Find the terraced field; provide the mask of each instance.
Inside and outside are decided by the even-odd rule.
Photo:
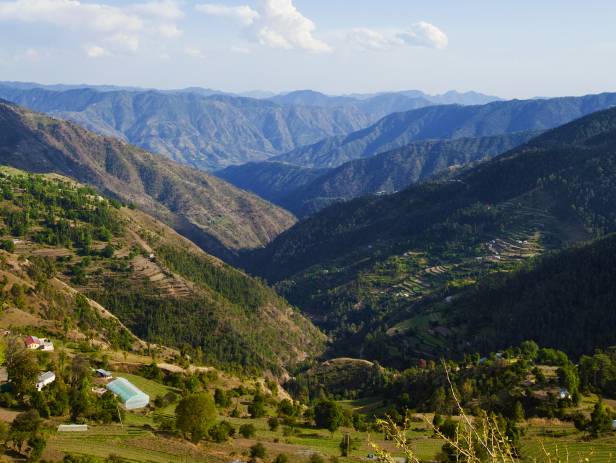
[[[177,439],[165,438],[141,427],[135,426],[93,426],[87,432],[79,433],[54,433],[49,440],[46,455],[55,456],[65,453],[93,456],[103,458],[113,455],[136,462],[175,463],[193,462],[212,463],[226,462],[227,460],[210,455],[190,444]]]

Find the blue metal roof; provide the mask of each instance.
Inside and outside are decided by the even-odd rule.
[[[137,402],[145,401],[146,406],[149,401],[149,396],[136,387],[130,382],[124,378],[120,377],[106,385],[106,388],[118,396],[122,402],[126,404],[128,401]]]

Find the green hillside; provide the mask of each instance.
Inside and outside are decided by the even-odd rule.
[[[428,355],[460,348],[455,342],[455,326],[444,321],[441,313],[429,308],[494,272],[516,270],[527,260],[549,250],[558,250],[571,243],[616,231],[615,197],[616,161],[616,110],[607,110],[584,118],[554,130],[509,153],[443,180],[416,186],[391,196],[364,198],[332,206],[293,227],[264,249],[248,255],[246,261],[250,269],[268,278],[292,302],[300,306],[336,337],[333,352],[397,364],[408,362],[412,355]]]
[[[268,161],[229,167],[215,174],[238,187],[252,192],[291,211],[300,217],[305,217],[333,203],[371,194],[394,193],[437,173],[496,156],[524,143],[536,136],[539,132],[524,132],[479,138],[463,138],[452,140],[436,140],[413,142],[403,147],[365,158],[349,161],[335,168],[310,168],[279,162]]]
[[[83,331],[106,329],[105,342],[129,351],[132,335],[106,321],[112,314],[126,327],[145,341],[181,348],[199,362],[242,371],[271,371],[279,375],[284,368],[320,351],[323,339],[319,331],[267,286],[204,252],[152,217],[99,196],[92,188],[73,183],[65,178],[32,175],[4,169],[0,177],[1,194],[0,215],[4,259],[14,260],[29,272],[31,283],[11,288],[12,306],[21,311],[58,322],[49,326],[61,332],[70,329],[72,322]],[[65,312],[47,288],[58,285],[79,300],[73,321],[63,319]],[[100,305],[99,313],[110,315],[102,318],[86,306],[87,298]],[[27,301],[30,295],[42,300],[35,305]]]
[[[31,112],[9,103],[0,102],[0,162],[26,171],[43,173],[54,172],[67,176],[92,186],[102,193],[131,204],[163,221],[211,253],[224,257],[231,257],[238,249],[260,247],[294,223],[292,215],[213,176],[149,153],[116,139],[98,136],[73,124]]]

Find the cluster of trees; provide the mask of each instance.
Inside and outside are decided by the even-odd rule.
[[[593,392],[612,399],[616,398],[616,348],[610,348],[606,350],[597,350],[592,356],[581,356],[579,364],[580,385],[582,389],[589,392]]]
[[[486,278],[465,295],[453,301],[447,311],[452,314],[448,321],[453,326],[463,323],[466,328],[456,341],[470,343],[470,348],[482,351],[490,351],[518,343],[526,339],[534,339],[542,345],[549,345],[576,356],[592,352],[595,348],[613,345],[616,341],[616,336],[612,328],[616,322],[616,315],[613,310],[613,302],[616,297],[616,289],[612,283],[616,277],[616,236],[610,236],[581,247],[574,247],[529,263],[520,271],[510,274],[501,274]]]
[[[38,175],[1,175],[0,180],[0,194],[5,201],[0,213],[7,231],[17,237],[30,236],[33,240],[50,245],[59,245],[78,248],[85,254],[92,253],[91,247],[94,240],[109,242],[113,236],[118,234],[123,230],[123,225],[116,211],[120,204],[115,201],[109,201],[102,198],[90,187],[77,187],[67,182],[49,179]]]
[[[185,347],[194,362],[207,364],[231,371],[255,374],[267,369],[275,373],[282,373],[281,360],[289,357],[290,344],[298,344],[298,334],[290,331],[283,334],[286,338],[281,342],[281,328],[264,322],[260,312],[267,306],[284,307],[285,303],[266,285],[228,266],[191,252],[185,248],[162,246],[156,249],[156,258],[169,269],[196,283],[194,291],[180,297],[170,297],[166,290],[147,280],[137,281],[131,280],[120,274],[105,275],[98,287],[89,291],[88,295],[112,311],[136,334],[142,338],[159,344]],[[300,335],[306,336],[315,335],[315,347],[318,343],[316,330],[298,316],[293,320],[305,324],[308,330]],[[310,349],[314,346],[302,345],[301,349]]]

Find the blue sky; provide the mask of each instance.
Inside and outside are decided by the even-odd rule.
[[[129,85],[162,88],[197,86],[233,91],[262,90],[282,91],[310,88],[331,94],[413,89],[436,93],[452,90],[474,90],[506,97],[557,96],[616,91],[616,2],[604,0],[532,0],[236,0],[186,1],[178,0],[0,0],[0,80]]]

